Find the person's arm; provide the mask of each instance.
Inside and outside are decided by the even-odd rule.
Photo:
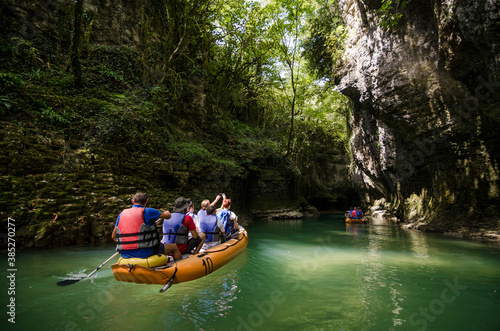
[[[224,226],[222,220],[218,219],[217,221],[217,225],[219,228],[222,235],[225,236],[226,234]]]
[[[117,228],[116,225],[113,231],[111,236],[114,241],[117,241]]]
[[[201,231],[200,226],[199,217],[196,215],[194,215],[193,218],[193,220],[196,226],[196,230],[199,231]]]
[[[185,220],[186,224],[184,225],[187,226],[193,238],[195,239],[198,237],[198,233],[196,229],[196,226],[191,216],[186,215]]]
[[[220,194],[218,195],[217,196],[214,201],[209,205],[214,206],[215,206],[216,203],[221,199],[221,195]]]
[[[234,224],[234,228],[237,230],[239,230],[239,226],[237,220],[238,219],[237,215],[233,212],[231,212],[230,216],[229,216],[232,221],[233,219]]]
[[[115,226],[114,228],[111,236],[114,241],[116,242],[117,240],[117,232],[118,228],[117,227],[119,223],[120,219],[121,213],[120,213],[117,218],[116,223],[115,221]]]
[[[170,219],[171,217],[171,213],[169,211],[166,211],[162,212],[159,216],[159,218],[166,219]]]

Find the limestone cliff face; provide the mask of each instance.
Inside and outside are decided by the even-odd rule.
[[[368,205],[392,210],[400,219],[424,229],[442,231],[498,229],[499,200],[500,114],[500,19],[500,3],[495,0],[474,1],[470,0],[410,0],[397,29],[385,30],[379,26],[380,20],[377,10],[381,1],[367,0],[340,0],[339,8],[349,30],[342,70],[338,76],[340,90],[352,99],[354,106],[351,119],[353,133],[350,142],[353,155],[353,181]]]

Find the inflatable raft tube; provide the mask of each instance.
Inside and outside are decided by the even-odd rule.
[[[112,265],[113,275],[117,281],[151,284],[166,285],[175,273],[173,283],[180,283],[200,278],[209,274],[225,265],[235,258],[244,251],[248,243],[248,238],[247,231],[241,226],[237,237],[226,242],[194,255],[190,255],[186,258],[178,261],[174,261],[162,266],[152,267],[148,267],[136,264],[116,264]]]
[[[345,221],[346,223],[353,224],[366,224],[367,222],[367,220],[364,216],[362,219],[358,219],[346,218]]]
[[[118,260],[117,264],[132,265],[140,265],[146,267],[155,267],[163,265],[166,265],[169,261],[169,260],[168,256],[161,254],[159,255],[154,255],[144,259],[142,258],[122,258],[122,257]]]

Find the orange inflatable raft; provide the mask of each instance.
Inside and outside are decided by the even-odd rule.
[[[248,243],[248,235],[246,230],[240,226],[240,230],[236,238],[227,241],[223,243],[194,255],[190,255],[182,260],[170,262],[165,265],[154,267],[148,267],[135,264],[115,264],[111,266],[115,279],[118,281],[165,285],[161,292],[165,291],[173,283],[180,283],[200,278],[207,275],[220,268],[232,260],[245,250]]]
[[[361,218],[363,219],[358,219],[346,218],[345,221],[346,223],[353,224],[366,224],[367,222],[367,221],[366,217]]]

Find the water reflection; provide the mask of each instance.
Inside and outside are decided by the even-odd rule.
[[[346,232],[352,234],[352,238],[356,240],[359,240],[362,234],[364,229],[364,225],[358,224],[352,224],[346,223]]]
[[[194,292],[180,296],[180,302],[182,309],[179,317],[183,320],[189,320],[196,329],[203,329],[215,320],[219,318],[226,318],[232,311],[234,307],[234,302],[238,300],[241,291],[240,287],[242,276],[242,267],[247,263],[248,254],[243,252],[238,258],[231,262],[228,266],[216,271],[212,275],[198,280],[196,284],[192,282],[184,283],[185,287],[192,287]],[[179,288],[178,290],[186,292]]]
[[[404,321],[400,316],[403,309],[402,304],[406,298],[401,293],[401,288],[402,284],[398,274],[398,267],[389,265],[384,257],[384,249],[387,245],[387,238],[393,238],[392,228],[384,224],[379,222],[378,226],[374,226],[367,234],[367,251],[365,256],[361,258],[362,263],[359,267],[358,273],[361,277],[360,290],[363,309],[363,322],[367,325],[369,329],[380,327],[380,323],[387,325],[387,321],[381,321],[380,316],[384,315],[387,316],[387,307],[383,306],[390,302],[391,307],[390,310],[392,314],[391,318],[393,326],[403,325]]]

